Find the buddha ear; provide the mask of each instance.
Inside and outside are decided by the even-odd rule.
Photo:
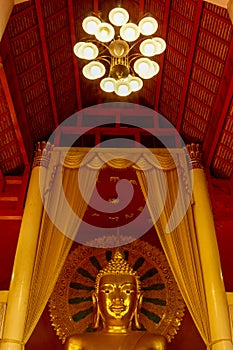
[[[140,311],[143,299],[143,294],[141,293],[139,293],[137,297],[137,302],[134,316],[135,324],[136,328],[139,329],[141,328],[140,321]]]
[[[98,304],[98,298],[96,293],[94,291],[92,294],[93,310],[93,328],[95,328],[95,329],[99,327],[100,315]]]

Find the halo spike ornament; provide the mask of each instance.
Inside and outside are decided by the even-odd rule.
[[[130,276],[129,280],[136,279],[136,290],[143,294],[140,316],[140,322],[142,329],[165,336],[169,343],[177,333],[184,314],[185,305],[175,281],[167,261],[163,253],[155,247],[142,240],[138,240],[120,247],[120,251],[112,249],[94,248],[87,246],[80,246],[72,251],[67,258],[59,277],[50,299],[49,304],[52,325],[55,329],[58,336],[63,343],[72,334],[90,332],[94,332],[93,323],[93,305],[92,296],[98,291],[99,283],[111,277],[113,282],[116,275],[116,281],[123,281],[126,276]],[[100,241],[100,246],[103,238],[101,236]],[[112,240],[117,239],[113,235]],[[89,333],[85,335],[90,337]]]

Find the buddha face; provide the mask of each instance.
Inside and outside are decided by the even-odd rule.
[[[99,309],[100,314],[104,325],[113,326],[122,326],[127,327],[129,326],[137,308],[139,294],[137,290],[137,283],[135,277],[131,275],[123,274],[110,274],[101,277],[99,283],[98,301]]]

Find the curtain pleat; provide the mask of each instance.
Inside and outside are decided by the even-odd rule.
[[[147,181],[144,173],[139,171],[137,173],[140,184],[145,197],[147,197],[148,183],[154,184],[153,196],[154,200],[149,202],[149,210],[165,254],[186,304],[197,328],[203,340],[207,346],[211,343],[210,333],[210,329],[203,277],[201,266],[195,229],[195,224],[193,218],[192,203],[188,208],[185,215],[179,225],[171,233],[166,233],[168,220],[169,221],[177,199],[179,186],[177,173],[176,169],[167,171],[160,171],[155,169],[147,173]],[[181,200],[177,210],[182,213],[184,209],[184,204]],[[164,176],[166,180],[166,188],[164,185]],[[166,189],[169,189],[169,193],[166,193]],[[162,207],[163,209],[159,216]]]
[[[51,188],[45,190],[45,208],[42,219],[36,258],[34,268],[30,291],[29,303],[24,336],[24,344],[29,339],[45,307],[54,287],[65,260],[68,254],[79,227],[81,223],[94,187],[94,178],[96,178],[96,171],[85,166],[83,169],[83,192],[85,199],[81,195],[77,178],[79,169],[75,160],[70,168],[62,167],[57,157],[57,165],[53,164],[52,168],[48,175],[49,179],[46,184]],[[62,172],[62,184],[60,181],[60,172]],[[59,229],[55,226],[58,222]],[[50,216],[47,214],[48,208]],[[93,182],[93,186],[89,185]]]

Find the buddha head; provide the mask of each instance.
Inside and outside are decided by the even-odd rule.
[[[142,295],[139,277],[137,274],[124,258],[120,251],[116,251],[113,257],[103,270],[100,270],[96,278],[95,290],[92,296],[94,308],[94,328],[98,328],[101,319],[104,329],[110,332],[125,332],[131,328],[133,319],[135,324],[136,328],[140,328],[139,317],[140,309],[142,301]]]

